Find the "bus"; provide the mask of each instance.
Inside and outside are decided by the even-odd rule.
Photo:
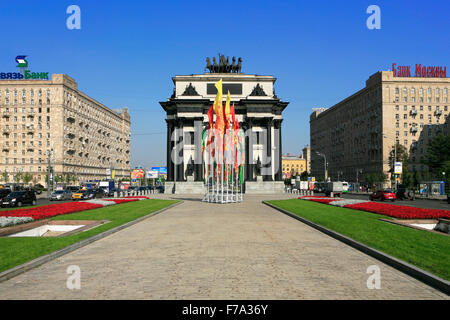
[[[343,185],[343,193],[347,193],[349,188],[348,182],[343,181],[342,183]]]

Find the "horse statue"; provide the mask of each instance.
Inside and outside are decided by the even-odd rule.
[[[212,67],[210,59],[208,56],[206,59],[206,64],[207,62],[205,69],[205,70],[208,69],[211,74],[214,70],[213,69],[213,65]]]
[[[213,70],[215,73],[219,72],[219,65],[218,65],[215,57],[211,58],[213,59]]]
[[[226,61],[226,65],[225,72],[229,73],[231,70],[231,66],[229,61],[229,57],[227,55]]]
[[[240,56],[238,59],[238,63],[237,65],[233,65],[232,72],[235,73],[240,73],[242,65],[242,59]]]

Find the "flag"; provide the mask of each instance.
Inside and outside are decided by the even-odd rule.
[[[215,105],[212,105],[208,111],[207,116],[208,114],[209,124],[209,129],[212,129],[213,125],[213,120],[214,110],[213,106]]]
[[[214,110],[217,116],[219,112],[222,113],[222,79],[221,79],[216,83],[215,84],[216,89],[217,87],[217,92],[216,97],[214,103]],[[220,107],[220,111],[219,109]]]

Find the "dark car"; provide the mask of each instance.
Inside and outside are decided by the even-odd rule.
[[[36,195],[34,191],[14,191],[16,192],[12,192],[2,199],[1,204],[2,207],[21,207],[25,204],[36,205]]]
[[[0,189],[0,201],[4,199],[2,198],[4,198],[11,193],[11,190],[9,189]]]
[[[396,196],[394,192],[390,189],[383,189],[372,193],[369,197],[369,198],[371,201],[376,200],[382,200],[380,201],[389,200],[394,201],[396,200]]]
[[[399,200],[405,200],[403,199],[411,200],[415,200],[415,195],[414,190],[413,190],[406,188],[399,188],[396,193],[396,198]]]

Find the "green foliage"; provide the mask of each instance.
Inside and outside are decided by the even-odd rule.
[[[444,136],[443,134],[439,134],[433,139],[432,139],[428,145],[426,157],[425,164],[429,166],[430,170],[435,177],[443,177],[442,172],[446,172],[446,176],[450,175],[450,136]]]
[[[269,202],[315,223],[330,229],[404,261],[408,262],[447,280],[450,280],[450,259],[448,259],[448,251],[450,240],[448,236],[396,225],[379,220],[380,218],[391,219],[389,217],[367,212],[345,208],[341,208],[309,201],[294,199],[287,200],[275,200]]]
[[[308,177],[308,173],[307,171],[303,171],[300,176],[300,180],[303,181],[307,181]]]
[[[0,238],[0,272],[4,271],[44,255],[63,248],[67,246],[93,236],[110,229],[134,220],[157,210],[164,208],[177,202],[176,200],[166,200],[152,199],[150,200],[133,202],[69,214],[54,217],[50,220],[109,220],[110,222],[86,231],[69,236],[61,237],[36,237]]]
[[[29,183],[32,179],[32,178],[31,174],[27,172],[27,173],[24,174],[22,180],[23,178],[23,181],[27,186]]]
[[[10,182],[9,181],[9,173],[7,172],[3,172],[2,175],[2,180],[6,183]]]

